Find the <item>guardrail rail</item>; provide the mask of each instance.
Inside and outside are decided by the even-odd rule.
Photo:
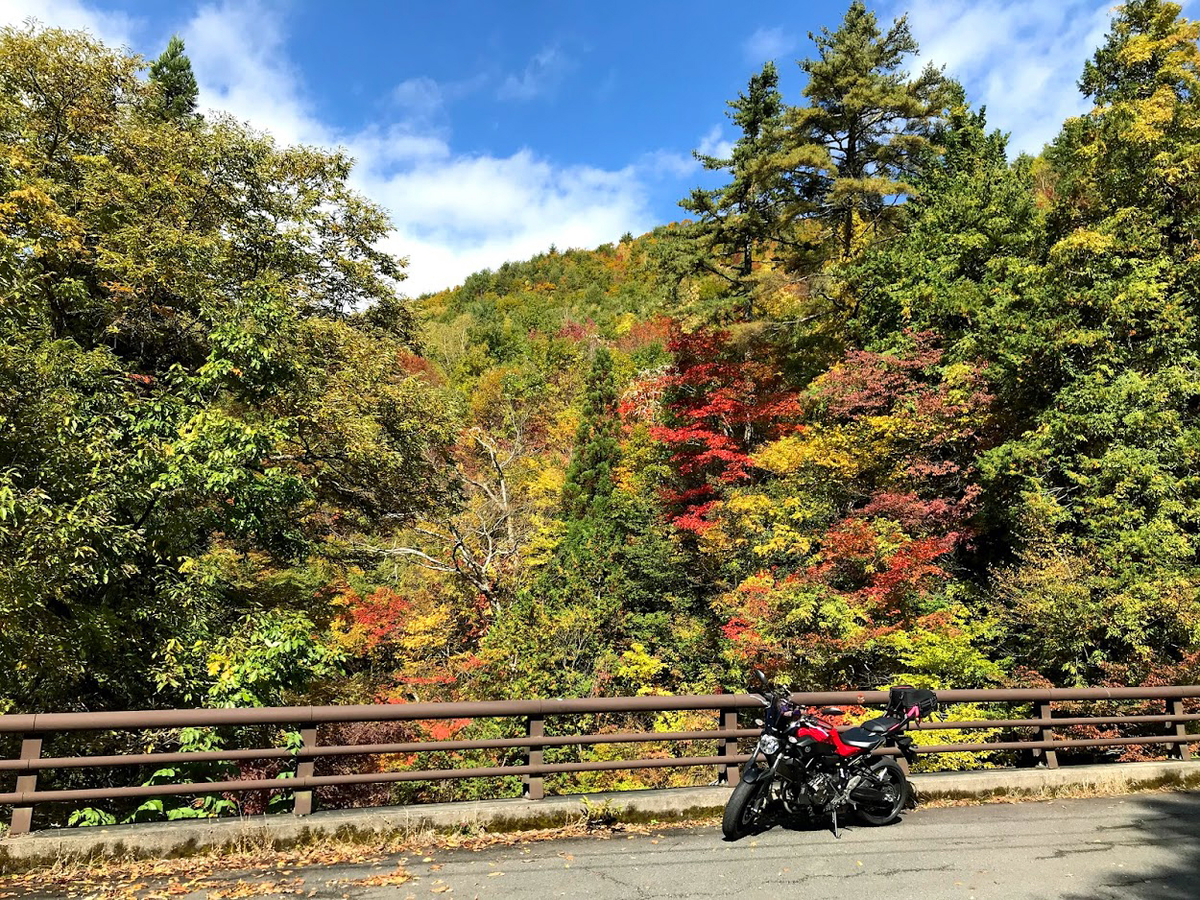
[[[0,716],[0,735],[20,735],[19,757],[0,760],[0,773],[16,772],[15,791],[0,794],[0,806],[12,806],[11,836],[30,832],[37,804],[270,791],[295,791],[294,814],[305,815],[313,811],[314,795],[321,787],[521,776],[528,800],[544,797],[544,776],[561,773],[715,766],[719,781],[736,785],[739,765],[749,757],[739,751],[738,740],[758,737],[758,728],[739,727],[739,711],[762,708],[758,697],[747,694],[702,695],[238,709],[205,709],[11,715]],[[1187,723],[1200,721],[1200,714],[1185,712],[1184,701],[1200,698],[1200,686],[1171,687],[948,690],[937,692],[943,704],[1032,705],[1037,715],[1031,718],[924,721],[920,730],[1031,729],[1037,736],[1031,739],[918,746],[918,754],[1001,751],[1036,751],[1046,766],[1058,767],[1057,750],[1170,744],[1182,759],[1190,759],[1189,744],[1200,742],[1200,734],[1188,734]],[[190,727],[279,726],[300,730],[301,746],[58,757],[42,756],[47,738],[66,732],[136,732]],[[284,780],[260,778],[75,789],[39,789],[39,774],[47,770],[296,759],[295,776]],[[321,745],[318,726],[336,723],[372,723],[484,718],[523,719],[525,736],[368,744]],[[523,749],[523,764],[481,767],[316,774],[317,761],[339,757],[455,751]],[[664,713],[674,711],[714,711],[718,727],[709,730],[546,735],[545,722],[550,717]],[[545,762],[542,751],[553,747],[662,742],[690,743],[716,740],[717,755]],[[1054,716],[1054,703],[1093,703],[1107,701],[1164,703],[1163,714]],[[886,690],[795,693],[792,701],[807,706],[885,706]],[[1054,729],[1079,726],[1162,725],[1162,733],[1080,739],[1058,738]]]

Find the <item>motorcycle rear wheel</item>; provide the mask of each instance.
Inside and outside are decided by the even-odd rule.
[[[770,794],[770,779],[748,780],[743,778],[734,789],[725,807],[722,824],[722,831],[727,840],[737,840],[751,833],[762,818],[767,806]]]
[[[889,758],[884,760],[873,769],[879,788],[889,795],[889,800],[876,807],[870,807],[860,804],[856,809],[857,816],[863,823],[873,826],[882,826],[890,824],[898,818],[908,798],[909,786],[907,778],[901,766],[894,760]]]

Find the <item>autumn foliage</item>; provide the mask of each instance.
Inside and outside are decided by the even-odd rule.
[[[734,346],[727,331],[706,329],[689,334],[676,329],[666,345],[672,356],[672,366],[659,381],[663,396],[663,424],[654,426],[649,433],[668,448],[676,482],[663,491],[676,528],[701,533],[711,524],[705,518],[724,488],[753,480],[752,450],[765,442],[796,430],[799,407],[797,390],[788,386],[774,365],[760,358],[765,347]]]
[[[473,274],[455,288],[412,300],[396,290],[403,262],[376,249],[389,231],[384,211],[348,188],[351,161],[338,153],[283,147],[228,120],[194,117],[183,94],[140,76],[141,61],[83,35],[30,27],[0,32],[0,132],[0,621],[0,711],[688,693],[740,689],[750,666],[765,665],[796,685],[813,688],[1194,681],[1200,676],[1200,190],[1200,27],[1164,0],[1129,0],[1084,72],[1085,107],[1039,155],[1016,157],[948,72],[908,70],[917,49],[902,21],[886,29],[861,2],[817,42],[802,95],[785,99],[772,64],[729,107],[737,135],[727,158],[701,157],[719,188],[694,191],[685,204],[692,218],[590,250],[556,250]],[[376,739],[505,737],[513,723],[444,721],[361,734]],[[604,726],[675,731],[699,727],[683,713]],[[560,786],[610,788],[637,778],[620,772],[562,777]],[[627,749],[557,748],[557,760],[625,753]],[[389,797],[430,799],[451,787],[410,786]],[[370,764],[401,768],[431,761],[397,753]],[[452,762],[494,765],[496,754],[463,750]]]

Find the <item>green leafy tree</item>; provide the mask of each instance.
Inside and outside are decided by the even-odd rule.
[[[1096,105],[1092,112],[1068,123],[1049,155],[1059,176],[1056,187],[1067,201],[1060,210],[1072,213],[1071,221],[1059,223],[1062,228],[1115,215],[1121,210],[1140,209],[1150,226],[1167,242],[1163,249],[1182,263],[1194,258],[1189,246],[1199,228],[1200,192],[1195,174],[1200,163],[1200,47],[1200,23],[1180,18],[1180,5],[1162,0],[1135,0],[1121,7],[1104,44],[1086,65],[1079,87]]]
[[[207,705],[233,707],[285,705],[296,700],[314,681],[327,680],[340,672],[344,658],[340,652],[321,639],[320,631],[306,615],[296,612],[274,611],[240,622],[233,632],[215,642],[207,660],[208,671],[214,680],[208,692]]]
[[[432,465],[448,435],[443,405],[421,372],[404,366],[412,354],[412,314],[395,297],[402,264],[374,247],[389,227],[382,211],[347,188],[348,159],[308,148],[284,148],[226,118],[183,129],[139,112],[158,89],[138,78],[139,62],[73,32],[5,29],[0,36],[0,422],[0,664],[17,675],[0,685],[0,705],[39,709],[137,706],[192,699],[202,692],[205,649],[254,610],[297,607],[321,621],[320,588],[304,573],[337,563],[339,545],[363,530],[388,529],[440,500],[443,485]],[[354,312],[378,301],[390,305],[386,324]]]
[[[956,97],[929,147],[920,177],[914,183],[918,193],[907,202],[909,223],[904,235],[868,248],[856,261],[837,270],[857,302],[858,314],[847,323],[853,340],[862,344],[887,343],[906,330],[935,332],[944,338],[952,356],[968,362],[982,355],[992,360],[992,375],[1007,367],[996,341],[1013,339],[1010,335],[1013,318],[1019,315],[1014,278],[1042,254],[1044,247],[1044,216],[1038,208],[1033,161],[1025,157],[1009,165],[1005,136],[987,127],[985,113],[969,109],[960,88],[955,88]],[[1018,379],[1006,376],[1004,384],[1015,390]],[[1028,404],[1028,396],[1013,397],[1013,405]]]
[[[1046,155],[1047,250],[1039,268],[1028,267],[1011,288],[1009,332],[997,348],[1013,377],[1035,381],[1038,390],[1021,392],[1034,413],[1028,429],[988,457],[996,495],[1017,495],[1018,566],[1002,570],[1000,582],[1017,653],[1057,680],[1087,681],[1111,663],[1147,672],[1160,658],[1178,659],[1200,640],[1200,527],[1195,465],[1199,434],[1200,361],[1195,340],[1200,302],[1194,246],[1200,237],[1196,187],[1184,174],[1200,164],[1200,29],[1169,2],[1132,2],[1118,11],[1107,39],[1085,70],[1081,86],[1097,104],[1090,113],[1069,121]],[[1080,635],[1071,641],[1055,638],[1047,604],[1080,611]]]

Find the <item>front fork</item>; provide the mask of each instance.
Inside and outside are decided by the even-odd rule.
[[[759,746],[756,745],[755,749],[745,764],[742,771],[742,780],[753,782],[762,779],[773,781],[783,757],[783,752],[777,753],[773,761],[768,760],[768,765],[764,768],[759,768],[755,764],[760,757],[766,759]]]
[[[769,807],[772,797],[772,788],[783,754],[777,754],[772,761],[756,746],[755,750],[744,765],[742,772],[742,781],[748,784],[761,785],[752,801],[755,810],[754,814],[756,818],[763,815]],[[755,764],[760,758],[768,763],[764,768]]]

